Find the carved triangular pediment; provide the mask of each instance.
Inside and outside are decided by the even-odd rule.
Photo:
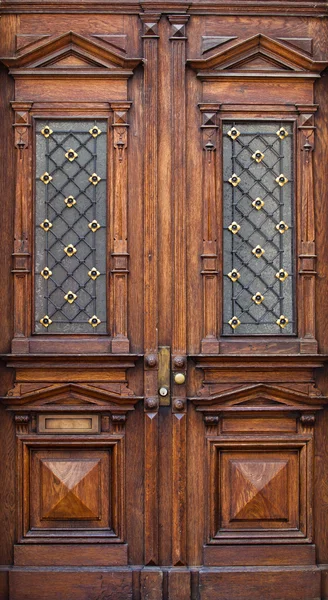
[[[143,60],[139,59],[124,58],[120,53],[115,52],[114,48],[107,43],[99,39],[95,39],[88,38],[71,31],[60,36],[46,41],[42,39],[38,45],[19,54],[19,56],[0,59],[4,64],[11,68],[11,72],[15,74],[16,70],[32,72],[36,73],[43,69],[56,71],[56,69],[66,69],[72,72],[88,69],[93,72],[97,69],[108,70],[122,74],[131,75],[133,70]]]
[[[190,398],[196,406],[203,407],[217,405],[220,409],[236,407],[237,408],[269,408],[273,409],[286,408],[298,410],[307,406],[316,407],[320,408],[325,399],[320,396],[313,396],[297,390],[289,389],[284,386],[263,384],[245,385],[241,385],[234,389],[220,390],[220,388],[216,391],[214,386],[206,385],[201,389],[197,398]]]
[[[250,57],[245,60],[244,59],[239,62],[234,64],[233,67],[226,66],[225,69],[229,69],[231,71],[278,71],[276,70],[292,71],[292,68],[264,55],[260,52],[256,52]]]
[[[222,76],[230,72],[234,72],[238,71],[243,72],[249,71],[253,73],[275,73],[276,76],[280,72],[286,74],[286,70],[291,74],[313,73],[314,74],[319,73],[327,66],[326,62],[318,61],[314,61],[308,56],[286,44],[268,37],[262,34],[259,34],[228,47],[206,59],[192,59],[187,62],[193,69],[197,70],[200,77],[204,76]]]
[[[134,395],[132,391],[123,383],[102,385],[98,387],[95,385],[72,383],[56,384],[38,386],[33,390],[24,390],[24,387],[20,384],[10,391],[7,397],[2,399],[8,407],[13,409],[18,407],[31,410],[40,410],[52,407],[78,406],[84,409],[99,409],[109,408],[117,406],[132,407],[140,398]]]

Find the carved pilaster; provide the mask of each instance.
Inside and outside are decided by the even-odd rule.
[[[14,236],[13,268],[14,282],[14,338],[12,342],[12,352],[28,352],[28,343],[27,338],[29,334],[30,326],[28,319],[26,307],[30,305],[30,289],[29,280],[31,272],[31,221],[30,216],[32,212],[31,202],[32,194],[31,170],[32,160],[31,137],[31,114],[32,102],[13,102],[12,107],[15,113],[15,146],[17,150],[16,159],[16,187]]]
[[[172,482],[173,498],[172,515],[173,519],[172,534],[172,565],[186,565],[186,436],[187,420],[186,383],[187,324],[186,249],[186,106],[186,25],[190,16],[184,14],[168,16],[171,27],[170,35],[171,47],[171,104],[172,108],[171,117],[172,141],[171,151],[172,169],[171,191],[173,212],[173,266],[174,272],[172,344],[173,366],[172,441]],[[184,363],[182,370],[178,362]]]
[[[158,25],[161,14],[153,13],[144,13],[139,16],[143,24],[144,88],[144,246],[144,335],[145,361],[144,377],[145,417],[144,435],[145,471],[145,536],[144,540],[145,554],[145,564],[157,565],[158,561],[159,527],[158,516],[159,511],[158,502],[158,410],[159,406],[158,393],[158,239],[157,225],[158,215],[158,38]]]
[[[301,339],[301,353],[317,353],[317,343],[315,337],[315,279],[316,275],[315,264],[316,260],[315,237],[315,225],[313,179],[313,155],[315,136],[314,114],[318,108],[314,105],[297,105],[299,115],[297,124],[298,128],[298,194],[300,205],[298,225],[301,236],[299,259],[300,295],[299,335]]]
[[[128,265],[129,256],[128,251],[127,210],[127,181],[128,177],[127,158],[128,130],[127,114],[131,104],[124,101],[110,104],[114,114],[113,122],[114,168],[114,212],[112,258],[113,298],[113,330],[112,349],[113,353],[129,352],[129,341],[127,335],[127,299],[128,277],[129,270]]]
[[[202,114],[202,122],[201,126],[203,147],[203,240],[202,266],[203,286],[203,338],[201,344],[201,352],[215,354],[219,353],[218,330],[218,273],[217,268],[218,250],[217,227],[217,200],[216,196],[217,184],[216,154],[217,138],[217,113],[220,107],[216,104],[201,104],[199,107]]]

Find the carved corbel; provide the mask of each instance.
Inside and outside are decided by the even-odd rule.
[[[299,320],[301,344],[301,352],[308,353],[317,353],[317,343],[315,337],[315,279],[316,275],[315,264],[316,260],[315,235],[314,195],[313,186],[313,156],[315,137],[314,115],[317,109],[317,105],[298,105],[297,109],[299,113],[297,124],[298,134],[298,194],[300,202],[299,220],[298,224],[301,238],[300,243],[299,265],[300,283],[300,311]]]
[[[128,265],[128,257],[127,206],[127,182],[128,176],[127,159],[128,129],[127,115],[131,104],[127,102],[110,103],[114,114],[113,121],[114,173],[114,208],[113,231],[112,260],[113,294],[113,330],[112,353],[124,353],[129,352],[129,341],[127,335],[127,291],[129,270]]]
[[[29,426],[30,416],[28,415],[15,415],[14,420],[15,420],[16,432],[17,435],[22,434],[27,434],[29,431]]]
[[[12,352],[26,352],[28,348],[27,338],[29,334],[29,325],[27,315],[26,306],[30,306],[30,298],[28,280],[31,270],[30,264],[31,256],[30,242],[31,238],[31,226],[30,217],[32,213],[31,202],[31,174],[32,152],[30,140],[31,132],[31,114],[32,102],[11,102],[15,115],[14,129],[15,133],[15,147],[18,151],[16,157],[16,173],[15,224],[13,262],[12,272],[14,276],[14,336],[12,347]]]
[[[217,261],[218,257],[217,222],[217,200],[216,196],[217,182],[216,157],[217,135],[218,126],[217,121],[217,113],[221,105],[213,104],[199,104],[202,117],[202,122],[201,126],[203,147],[203,240],[202,266],[203,286],[203,338],[201,344],[201,352],[215,354],[219,353],[218,330],[218,295],[217,291],[218,280]]]
[[[125,432],[126,415],[124,414],[113,414],[111,415],[112,427],[112,432],[115,434],[121,434]]]
[[[206,436],[214,436],[218,435],[219,420],[219,416],[218,415],[206,414],[205,412],[204,417],[204,421],[206,430],[205,432]]]

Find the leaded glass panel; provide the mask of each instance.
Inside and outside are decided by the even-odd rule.
[[[47,334],[105,333],[107,329],[106,322],[106,258],[107,122],[103,120],[49,120],[36,122],[36,185],[35,252],[35,333]]]
[[[284,122],[246,121],[224,122],[223,129],[223,170],[224,174],[223,195],[223,219],[224,223],[223,246],[223,335],[289,335],[295,333],[295,323],[293,295],[293,235],[294,229],[293,206],[293,124]]]

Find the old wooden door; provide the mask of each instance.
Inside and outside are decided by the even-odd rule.
[[[324,75],[327,57],[326,3],[288,0],[284,2],[151,2],[6,0],[2,3],[1,50],[2,161],[1,166],[1,374],[0,599],[22,600],[311,600],[328,598],[327,437],[325,354],[327,350],[327,221],[326,198],[327,81]]]

